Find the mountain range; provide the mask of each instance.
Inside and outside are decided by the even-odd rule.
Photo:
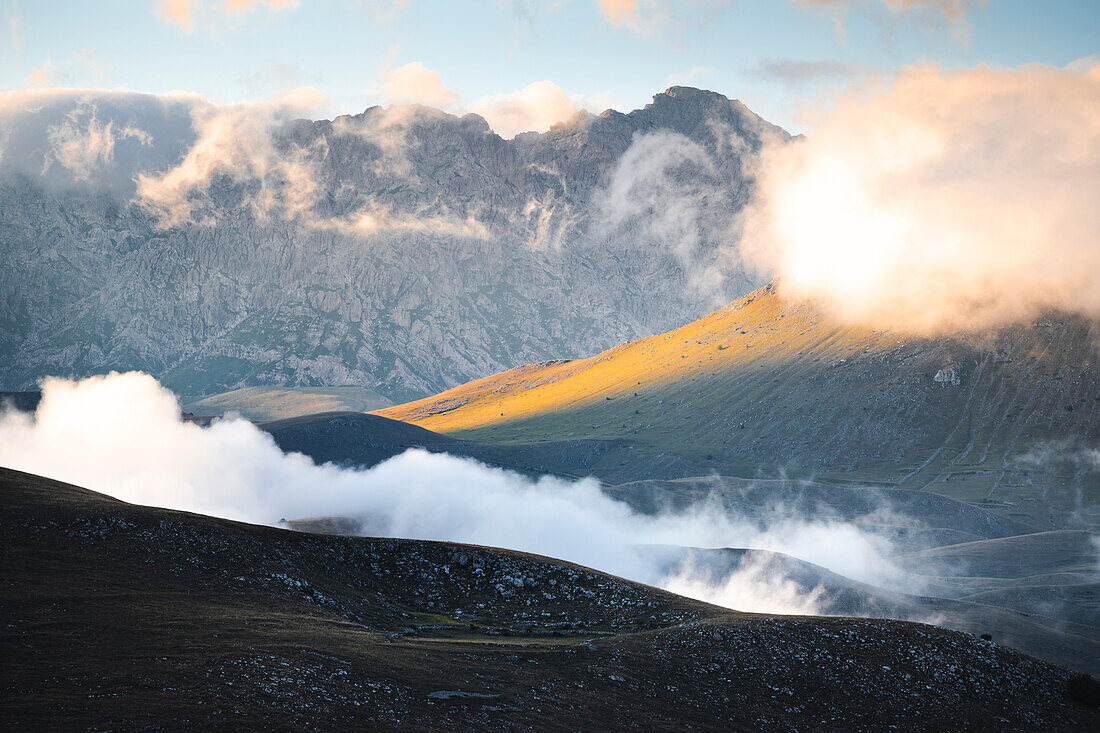
[[[420,397],[527,362],[587,355],[618,343],[671,329],[760,284],[736,262],[731,220],[752,191],[744,163],[765,141],[789,137],[738,102],[712,92],[674,86],[634,112],[582,113],[548,131],[502,139],[477,115],[454,116],[425,106],[374,108],[329,120],[294,119],[264,109],[218,108],[188,97],[114,92],[53,92],[22,108],[1,107],[0,242],[6,261],[0,275],[0,389],[28,389],[43,375],[81,376],[113,370],[150,371],[179,394],[203,396],[254,385],[359,386],[395,402]]]
[[[549,130],[502,139],[481,119],[418,106],[377,108],[331,120],[307,120],[262,106],[216,107],[191,97],[59,91],[15,112],[0,105],[0,242],[8,258],[0,277],[0,388],[26,391],[45,375],[77,376],[132,369],[150,372],[179,395],[183,420],[203,424],[234,410],[260,424],[262,445],[344,467],[370,468],[411,448],[463,457],[530,476],[596,477],[591,490],[651,519],[675,511],[724,513],[758,525],[808,518],[869,533],[906,584],[857,582],[815,562],[755,546],[636,545],[670,568],[691,567],[712,584],[752,571],[815,604],[811,613],[930,621],[1083,671],[1096,673],[1100,502],[1100,330],[1085,317],[1057,312],[983,333],[928,336],[850,326],[810,302],[790,300],[738,264],[736,216],[753,191],[749,160],[765,145],[791,139],[737,102],[710,92],[673,86],[640,111],[579,115]],[[543,699],[574,706],[575,720],[643,719],[653,708],[610,693],[609,680],[649,695],[670,668],[687,670],[700,649],[761,660],[773,653],[752,640],[776,623],[784,650],[801,644],[816,661],[786,671],[780,683],[798,691],[825,688],[845,704],[806,703],[838,729],[891,722],[842,680],[869,640],[909,682],[933,669],[981,669],[967,678],[924,687],[948,697],[973,684],[988,698],[992,669],[1045,686],[1044,720],[1072,726],[1088,715],[1061,702],[1067,671],[950,632],[883,621],[772,619],[730,612],[543,558],[447,544],[318,535],[371,533],[370,516],[292,516],[278,525],[297,534],[132,507],[63,484],[4,470],[0,478],[18,536],[5,607],[18,620],[7,636],[34,639],[36,659],[15,668],[25,718],[73,637],[60,614],[79,607],[77,626],[105,639],[126,639],[106,598],[144,609],[137,635],[121,644],[145,679],[198,679],[214,658],[245,697],[214,701],[230,721],[239,707],[290,711],[290,688],[278,682],[287,647],[324,658],[303,710],[333,699],[349,720],[363,690],[337,678],[343,668],[369,678],[388,655],[389,702],[370,713],[436,727],[510,725]],[[685,675],[697,705],[756,728],[767,722],[768,710],[741,705],[697,668]],[[479,564],[524,573],[542,597],[500,591],[514,580],[459,570],[475,555]],[[104,645],[67,676],[70,690],[85,690],[116,653]],[[147,654],[145,628],[164,629],[181,663],[171,670]],[[61,692],[56,704],[131,725],[127,705],[75,702]],[[923,702],[891,685],[875,688],[913,720],[924,714]],[[578,676],[570,661],[606,640],[618,646]],[[166,608],[199,587],[191,625]],[[983,708],[1011,721],[1023,715],[1006,695]],[[25,391],[3,395],[18,409],[34,410],[39,394]],[[548,661],[551,683],[515,674]],[[962,712],[930,726],[989,722]],[[231,637],[191,651],[203,633]],[[503,664],[518,683],[503,685],[492,671]],[[910,663],[933,646],[933,667]],[[147,714],[176,709],[157,696]],[[626,651],[639,677],[619,673]],[[771,679],[763,661],[744,671]],[[755,687],[744,699],[776,702]],[[145,563],[151,583],[133,590]],[[123,564],[121,574],[89,570]]]

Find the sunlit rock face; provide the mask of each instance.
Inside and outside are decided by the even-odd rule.
[[[584,355],[688,321],[759,284],[736,264],[735,216],[751,193],[743,164],[766,140],[788,136],[735,101],[713,93],[676,86],[633,113],[582,114],[543,133],[526,133],[505,141],[477,115],[455,116],[425,107],[373,107],[358,115],[310,122],[274,104],[218,108],[196,97],[72,92],[0,99],[0,388],[28,388],[45,374],[84,375],[114,369],[141,369],[155,373],[180,394],[206,394],[249,384],[370,385],[394,400],[420,396],[527,362]]]

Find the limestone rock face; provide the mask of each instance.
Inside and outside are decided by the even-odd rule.
[[[737,266],[732,223],[751,190],[741,164],[767,142],[789,137],[736,102],[710,92],[674,86],[640,111],[579,116],[550,130],[503,140],[478,115],[455,116],[425,107],[372,107],[361,114],[320,121],[272,119],[258,127],[241,118],[218,128],[219,111],[143,95],[72,94],[0,116],[6,134],[0,165],[0,389],[29,388],[45,374],[76,376],[126,369],[149,370],[181,394],[207,394],[251,384],[363,385],[397,400],[428,394],[520,364],[580,356],[682,324],[760,283]]]

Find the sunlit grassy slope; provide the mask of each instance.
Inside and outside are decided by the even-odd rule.
[[[602,441],[608,446],[603,462],[617,466],[616,478],[628,477],[632,455],[662,455],[683,476],[713,471],[746,476],[782,470],[832,481],[849,481],[932,490],[971,502],[1002,507],[1002,512],[1046,525],[1048,510],[1090,512],[1089,469],[1068,455],[1076,448],[1100,444],[1100,353],[1092,325],[1070,316],[1052,316],[980,338],[916,339],[894,333],[841,326],[807,304],[785,302],[769,287],[754,292],[705,317],[672,332],[632,342],[587,359],[528,365],[454,388],[437,396],[377,411],[382,415],[459,437],[508,444]],[[1037,465],[1024,459],[1026,454],[1053,441],[1065,459]],[[598,459],[586,467],[598,475],[603,467]]]

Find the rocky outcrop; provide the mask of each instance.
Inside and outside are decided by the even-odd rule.
[[[230,160],[187,189],[168,177],[206,133],[197,122],[182,131],[178,119],[143,113],[149,99],[66,97],[39,111],[25,111],[7,138],[21,153],[0,160],[0,245],[5,253],[0,286],[0,388],[22,390],[48,374],[80,376],[119,368],[148,370],[181,394],[207,394],[250,384],[367,386],[397,400],[429,394],[518,364],[581,356],[677,325],[756,285],[751,275],[726,264],[730,220],[749,193],[741,162],[770,138],[787,137],[739,103],[713,93],[675,86],[629,114],[582,115],[543,134],[528,133],[504,141],[477,115],[458,117],[427,108],[371,108],[359,115],[278,123],[256,138],[232,139]],[[113,120],[117,143],[96,169],[65,177],[52,149],[60,120],[102,127]],[[143,176],[174,184],[154,198],[134,183]]]

